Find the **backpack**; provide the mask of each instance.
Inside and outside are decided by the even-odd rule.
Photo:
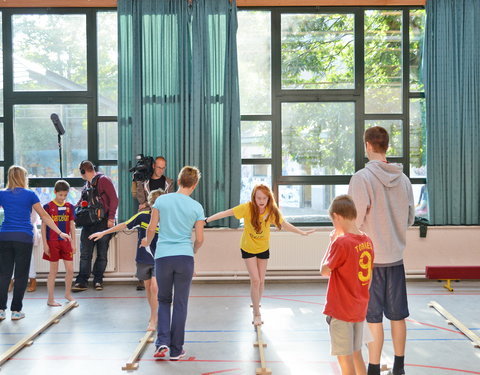
[[[90,187],[86,187],[82,192],[82,198],[79,205],[75,206],[75,219],[74,219],[76,226],[83,227],[95,225],[99,223],[105,219],[105,210],[101,202],[100,196],[97,189],[98,181],[101,177],[101,175],[96,175],[92,180]]]

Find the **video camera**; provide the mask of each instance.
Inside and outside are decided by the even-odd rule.
[[[154,158],[149,156],[145,156],[142,154],[138,154],[136,157],[136,165],[129,170],[130,172],[134,172],[133,177],[133,181],[145,181],[149,179],[152,175],[154,170],[153,168]]]

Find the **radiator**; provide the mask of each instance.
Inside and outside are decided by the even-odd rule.
[[[33,257],[32,261],[36,262],[35,263],[35,271],[38,273],[49,273],[49,261],[42,259],[43,253],[43,248],[41,240],[39,245],[33,247]],[[110,240],[107,258],[107,263],[106,272],[115,272],[117,268],[117,247],[118,237],[116,236]],[[80,248],[80,230],[76,230],[76,241],[77,245],[76,249],[76,253],[73,258],[74,272],[79,272]],[[59,272],[65,272],[64,265],[62,259],[59,262]],[[92,262],[92,267],[95,260],[96,250],[94,250]]]
[[[329,243],[329,231],[318,231],[308,236],[301,236],[296,234],[283,232],[277,232],[272,230],[270,241],[270,259],[268,263],[268,270],[280,271],[299,270],[319,270],[321,261]]]

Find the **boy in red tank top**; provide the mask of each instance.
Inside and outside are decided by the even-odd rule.
[[[335,198],[328,210],[335,229],[331,233],[329,247],[322,261],[321,274],[330,278],[328,283],[326,301],[324,312],[327,317],[331,339],[331,354],[337,357],[343,375],[350,374],[366,374],[366,368],[362,357],[361,348],[363,340],[363,327],[366,316],[369,298],[369,287],[372,273],[374,253],[371,239],[364,233],[358,230],[355,221],[357,215],[354,201],[347,195],[342,195]]]

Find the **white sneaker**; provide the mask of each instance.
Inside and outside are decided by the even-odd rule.
[[[25,313],[16,311],[12,311],[11,320],[19,320],[25,318]]]

